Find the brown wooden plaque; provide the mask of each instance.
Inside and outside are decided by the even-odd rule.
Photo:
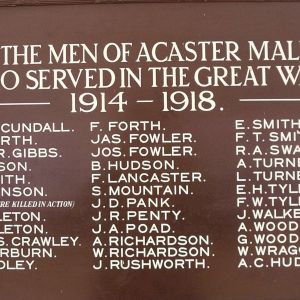
[[[300,167],[299,20],[300,6],[299,2],[229,2],[159,3],[97,4],[93,1],[64,1],[63,4],[87,4],[83,5],[58,5],[60,1],[2,1],[2,5],[17,5],[0,8],[0,300],[137,300],[163,299],[182,300],[299,300],[300,256],[299,224],[300,208]]]

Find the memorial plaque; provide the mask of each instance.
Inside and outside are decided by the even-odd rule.
[[[82,4],[90,1],[66,1],[67,5],[41,5],[53,2],[36,3],[4,1],[0,10],[0,234],[0,298],[4,300],[138,300],[142,299],[237,300],[299,300],[300,258],[299,222],[300,214],[300,68],[299,21],[300,6],[298,2],[192,2],[172,3]]]

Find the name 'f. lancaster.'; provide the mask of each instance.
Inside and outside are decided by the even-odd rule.
[[[115,174],[111,173],[107,174],[108,178],[108,183],[136,183],[140,182],[145,183],[171,183],[169,182],[177,183],[181,183],[179,182],[185,183],[202,182],[202,174],[199,172],[171,172],[167,173],[166,172],[162,173],[151,173],[153,174],[145,173],[119,173]]]

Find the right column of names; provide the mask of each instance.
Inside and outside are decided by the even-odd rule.
[[[238,268],[284,268],[300,266],[299,220],[300,214],[300,148],[299,144],[300,126],[300,120],[294,119],[257,119],[253,120],[235,120],[236,188],[236,194],[238,229],[237,235],[239,259]]]

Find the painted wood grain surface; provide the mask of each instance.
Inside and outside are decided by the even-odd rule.
[[[19,6],[32,5],[36,6],[45,5],[64,5],[87,4],[97,4],[120,3],[168,3],[191,2],[189,3],[196,2],[299,2],[299,0],[283,0],[279,1],[269,0],[230,0],[232,1],[224,0],[0,0],[0,6]]]

